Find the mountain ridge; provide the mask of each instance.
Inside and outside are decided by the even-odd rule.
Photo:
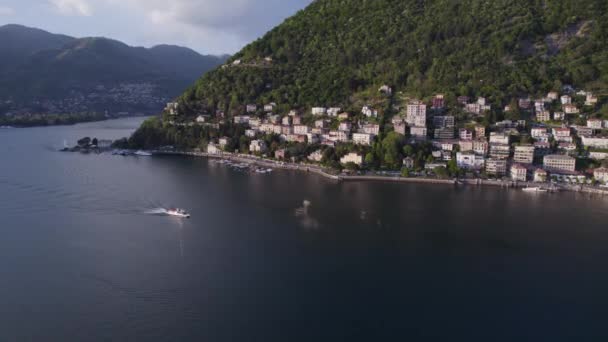
[[[16,103],[15,108],[30,107],[43,101],[63,102],[77,92],[79,98],[89,98],[92,93],[95,97],[100,89],[115,89],[123,84],[139,84],[143,89],[151,85],[154,89],[145,89],[147,95],[154,97],[155,106],[147,110],[160,111],[162,102],[176,96],[201,75],[225,61],[226,56],[202,55],[192,49],[171,45],[160,45],[149,48],[130,46],[120,41],[104,37],[92,37],[76,38],[64,35],[58,35],[42,30],[14,24],[10,24],[0,27],[0,44],[5,52],[0,57],[3,67],[0,67],[0,89],[3,99]],[[95,101],[81,100],[80,110],[109,110],[129,111],[129,105],[121,106],[120,99],[112,100],[112,106],[106,106],[107,101]],[[151,99],[142,97],[141,103],[145,109],[145,102]],[[67,112],[72,109],[63,107]]]

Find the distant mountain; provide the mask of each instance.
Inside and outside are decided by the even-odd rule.
[[[44,50],[53,49],[57,49],[66,44],[74,40],[74,38],[63,35],[54,34],[38,29],[18,25],[10,24],[0,27],[0,47],[2,47],[2,51],[0,54],[0,71],[5,69],[10,68],[23,61],[23,59],[36,53]]]
[[[0,99],[13,101],[18,107],[37,106],[36,110],[42,111],[46,105],[53,112],[62,111],[97,110],[125,111],[141,109],[160,111],[163,102],[177,95],[205,72],[224,62],[227,56],[204,56],[190,49],[176,46],[162,45],[151,48],[131,47],[121,42],[105,38],[74,38],[16,25],[0,26],[0,46],[2,46],[0,76]]]

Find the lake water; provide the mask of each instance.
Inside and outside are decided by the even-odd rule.
[[[61,127],[0,130],[0,341],[440,341],[604,341],[608,340],[608,198],[570,193],[554,194],[527,194],[520,191],[425,185],[371,183],[337,183],[317,176],[285,171],[264,175],[247,175],[204,159],[171,157],[126,157],[55,152],[66,140],[71,143],[84,136],[112,139],[129,135],[142,119],[128,119]],[[188,220],[150,214],[157,208],[184,207],[194,215]],[[303,200],[310,200],[311,206],[304,211]]]

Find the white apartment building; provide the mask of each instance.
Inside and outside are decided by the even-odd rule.
[[[548,155],[544,157],[544,164],[543,162],[544,167],[551,169],[572,172],[576,171],[576,160],[570,156],[564,155]]]

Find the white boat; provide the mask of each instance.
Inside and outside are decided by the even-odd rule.
[[[166,211],[167,215],[179,217],[184,218],[190,218],[190,214],[184,210],[182,209],[176,208],[172,208],[174,209],[169,209]]]
[[[152,156],[152,153],[140,150],[134,153],[134,155],[139,156]]]
[[[525,192],[549,192],[547,191],[549,190],[538,187],[528,187],[521,189]]]

